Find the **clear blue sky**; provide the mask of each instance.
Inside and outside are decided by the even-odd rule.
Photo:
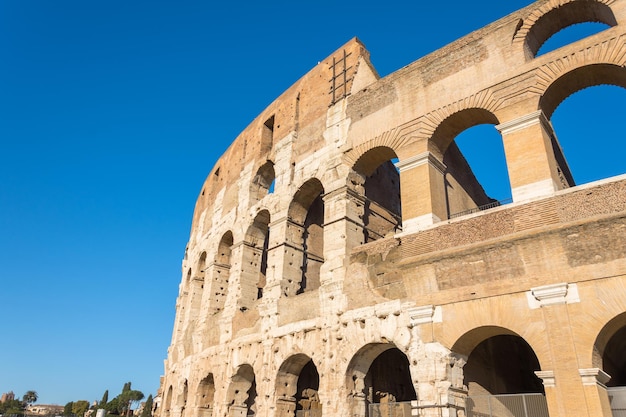
[[[528,0],[423,2],[419,1],[329,1],[224,2],[179,0],[0,0],[0,315],[3,325],[0,340],[0,393],[12,390],[20,397],[31,388],[39,393],[39,403],[64,403],[76,400],[99,400],[106,389],[115,397],[127,380],[146,394],[156,393],[172,331],[181,265],[197,193],[214,163],[240,131],[276,97],[321,60],[356,35],[366,44],[378,73],[384,76],[468,33],[532,2]],[[624,172],[623,132],[615,120],[622,121],[626,94],[622,89],[599,87],[572,96],[557,111],[553,119],[568,158],[581,158],[574,173],[580,183]],[[608,137],[616,147],[611,153],[575,152]],[[504,198],[509,191],[486,186],[495,197]],[[482,150],[485,145],[473,140],[473,148]],[[501,175],[480,174],[501,181]]]

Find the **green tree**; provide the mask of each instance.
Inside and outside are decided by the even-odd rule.
[[[119,407],[120,415],[129,415],[132,408],[132,404],[140,401],[144,398],[144,394],[141,391],[129,389],[131,390],[124,391],[118,398],[119,402]]]
[[[107,414],[115,415],[119,415],[119,400],[117,396],[110,401],[105,404],[102,408],[104,408],[107,412]]]
[[[108,390],[106,390],[103,395],[101,400],[99,404],[98,404],[100,408],[104,407],[104,405],[106,405],[108,401],[108,394],[109,394]]]
[[[89,401],[83,400],[78,400],[80,401],[75,401],[72,406],[72,413],[75,415],[79,417],[83,417],[85,413],[89,408]]]
[[[24,402],[14,399],[8,400],[0,404],[0,414],[7,415],[24,415]]]
[[[122,394],[126,392],[131,390],[131,382],[126,382],[128,383],[125,383],[122,390]]]
[[[72,416],[73,402],[68,402],[64,407],[63,415],[66,416]]]
[[[23,401],[28,404],[31,404],[36,402],[38,398],[38,395],[36,391],[30,390],[23,395]]]
[[[152,415],[153,399],[152,394],[150,394],[147,399],[145,403],[142,411],[140,415],[140,417],[152,417]]]

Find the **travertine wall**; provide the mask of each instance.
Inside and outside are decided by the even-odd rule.
[[[626,353],[623,348],[626,322],[626,176],[576,187],[549,120],[555,108],[574,91],[600,84],[626,85],[626,0],[541,0],[380,79],[363,45],[354,38],[311,70],[258,116],[217,162],[198,196],[176,307],[176,320],[160,389],[159,417],[257,416],[289,416],[301,410],[308,416],[373,416],[370,405],[402,415],[457,416],[483,411],[477,395],[539,392],[545,396],[550,416],[611,416],[606,388],[608,373],[621,384],[626,383]],[[453,141],[457,133],[481,123],[494,124],[502,136],[514,202],[501,206],[486,194]],[[563,27],[583,21],[602,21],[610,28],[536,58],[540,44]]]

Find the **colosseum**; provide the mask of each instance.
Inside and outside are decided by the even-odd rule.
[[[626,347],[626,175],[575,185],[551,120],[554,111],[570,94],[602,83],[626,88],[626,0],[539,0],[418,60],[383,78],[379,77],[363,44],[355,38],[343,45],[284,92],[241,133],[213,167],[198,196],[184,261],[173,334],[161,381],[158,417],[339,417],[480,416],[589,417],[626,415]],[[455,142],[456,135],[478,124],[490,124],[499,132],[505,153],[512,200],[499,202],[487,195]],[[580,22],[602,22],[607,28],[542,55],[537,52],[549,37],[564,28]],[[591,152],[608,151],[599,144]]]

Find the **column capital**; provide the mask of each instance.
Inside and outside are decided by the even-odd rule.
[[[428,151],[422,153],[398,162],[395,165],[400,172],[406,171],[425,164],[429,164],[443,174],[447,168],[445,164],[436,157],[435,155]]]
[[[503,135],[504,135],[520,130],[522,130],[530,126],[540,123],[542,123],[548,126],[549,124],[547,117],[544,115],[543,111],[540,110],[533,112],[495,126],[496,129]]]
[[[611,378],[611,376],[599,368],[584,368],[578,370],[582,380],[583,385],[595,385],[599,384],[603,385],[607,383]]]
[[[556,383],[555,380],[554,371],[550,370],[546,370],[542,371],[536,371],[534,372],[537,377],[541,379],[544,386],[545,387],[555,387]]]

